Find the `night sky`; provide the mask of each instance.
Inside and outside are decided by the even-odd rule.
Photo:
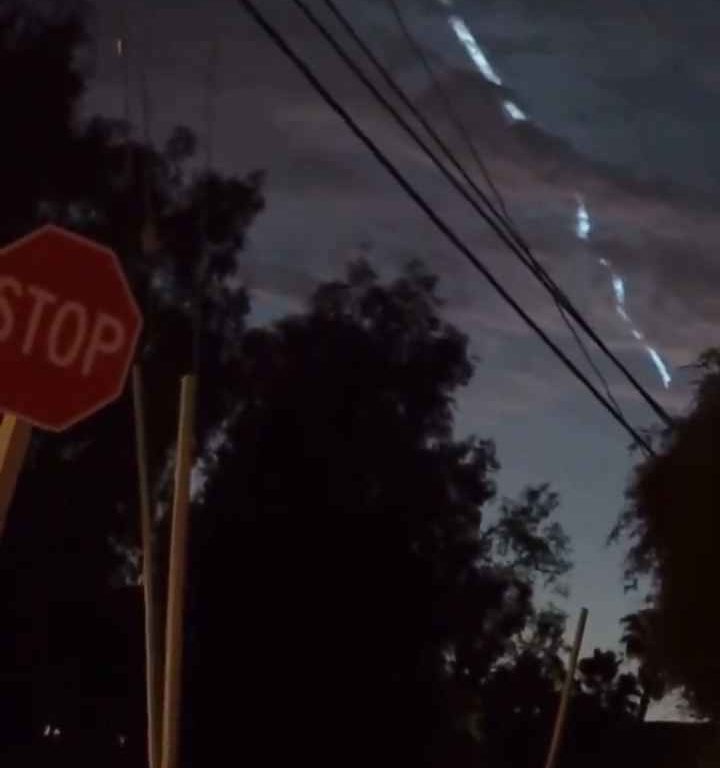
[[[399,0],[407,21],[424,46],[502,193],[515,222],[547,269],[609,345],[651,393],[672,412],[687,408],[691,395],[688,371],[677,370],[717,341],[719,260],[714,251],[720,229],[715,209],[720,177],[720,151],[714,134],[720,112],[720,72],[715,45],[720,6],[711,0],[624,2],[617,0],[482,0]],[[131,118],[141,123],[141,72],[146,76],[150,107],[147,128],[156,143],[178,122],[195,127],[217,170],[242,176],[257,168],[267,170],[266,209],[250,230],[249,246],[238,258],[253,296],[256,323],[297,309],[317,282],[341,275],[349,258],[364,254],[381,274],[391,274],[412,256],[421,258],[440,276],[447,316],[468,334],[479,361],[473,381],[458,401],[457,431],[495,438],[501,463],[500,492],[511,496],[526,483],[548,481],[562,495],[562,520],[573,539],[576,563],[568,601],[558,600],[574,618],[581,604],[591,609],[585,649],[618,643],[618,619],[638,604],[641,596],[622,593],[622,547],[607,548],[605,540],[623,505],[623,492],[632,464],[625,433],[440,235],[236,3],[217,0],[130,2],[96,2],[93,78],[85,111],[124,115],[123,63],[115,52],[114,39],[129,29]],[[258,5],[286,33],[336,95],[520,301],[578,363],[587,369],[546,293],[381,110],[287,0],[258,0]],[[386,0],[336,0],[472,170],[471,159],[447,119],[388,10]],[[653,413],[598,353],[597,358],[628,418],[639,428],[653,424]],[[489,84],[451,28],[451,16],[464,20],[502,85]],[[644,344],[653,346],[673,379],[666,390]],[[620,315],[611,273],[622,278],[627,322]],[[585,238],[577,236],[579,200],[588,214]],[[514,121],[502,108],[509,100],[529,118]]]

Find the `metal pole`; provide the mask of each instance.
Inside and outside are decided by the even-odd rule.
[[[183,622],[190,498],[190,477],[192,465],[196,379],[195,375],[185,375],[182,379],[176,461],[173,512],[169,569],[166,629],[165,674],[163,725],[162,768],[178,768],[181,703],[183,635]]]
[[[145,414],[141,370],[139,365],[135,365],[132,372],[133,394],[141,528],[141,535],[143,554],[143,585],[145,609],[146,685],[148,731],[148,761],[150,768],[160,768],[161,754],[162,673],[158,628],[157,596],[155,585],[152,535],[151,502],[148,475]]]
[[[582,608],[578,622],[571,654],[555,722],[552,738],[546,761],[545,768],[554,768],[556,763],[564,730],[569,702],[572,692],[572,687],[575,676],[579,653],[587,620],[588,612],[587,608]]]

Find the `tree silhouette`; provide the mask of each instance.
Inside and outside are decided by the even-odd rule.
[[[282,758],[367,763],[370,759],[444,765],[499,757],[521,731],[537,739],[544,731],[558,673],[563,616],[533,606],[535,587],[556,585],[569,568],[567,539],[553,519],[558,500],[546,485],[529,488],[516,500],[502,499],[494,510],[496,457],[490,440],[453,438],[453,396],[473,373],[465,337],[443,320],[435,279],[417,264],[391,285],[383,285],[365,263],[352,264],[347,279],[320,287],[305,314],[288,318],[269,330],[244,331],[248,297],[231,286],[246,230],[262,207],[260,174],[239,180],[190,169],[196,141],[188,129],[178,128],[159,149],[131,139],[129,125],[99,117],[82,124],[76,115],[85,75],[75,64],[86,39],[82,3],[42,14],[32,3],[14,2],[0,8],[0,79],[19,107],[4,117],[0,135],[6,185],[13,190],[0,229],[3,243],[50,219],[110,245],[118,251],[146,317],[139,355],[145,372],[159,565],[163,566],[179,375],[196,367],[200,380],[197,443],[207,484],[193,511],[184,740],[188,765],[234,756],[269,763]],[[36,434],[0,549],[0,752],[8,766],[74,764],[141,765],[145,748],[142,618],[133,427],[128,396],[63,435]],[[499,711],[514,713],[516,730],[495,731]],[[40,121],[35,107],[50,94]]]
[[[660,700],[665,696],[668,686],[660,658],[656,611],[652,609],[643,609],[625,616],[621,621],[624,628],[622,639],[628,657],[637,660],[639,664],[637,676],[642,693],[638,713],[639,720],[644,721],[651,702]]]
[[[505,502],[496,523],[485,525],[481,511],[494,497],[495,453],[489,441],[453,439],[453,395],[472,375],[466,339],[441,319],[434,278],[415,263],[395,283],[383,286],[365,262],[352,264],[347,279],[319,288],[306,314],[284,319],[272,329],[248,332],[243,338],[236,388],[239,407],[226,431],[226,441],[208,471],[207,489],[193,537],[192,601],[187,724],[195,761],[233,748],[239,760],[258,759],[272,763],[300,753],[317,762],[366,763],[373,755],[389,762],[436,764],[473,743],[466,724],[488,675],[532,617],[533,584],[537,578],[558,579],[567,569],[567,540],[550,519],[557,500],[545,487],[529,490],[517,503]],[[217,707],[218,688],[234,692],[232,707]]]
[[[6,193],[3,197],[3,215],[0,221],[0,243],[5,243],[27,232],[63,198],[75,179],[77,142],[76,119],[79,101],[84,91],[90,40],[86,28],[87,4],[81,0],[70,0],[60,3],[34,3],[27,0],[6,0],[0,6],[0,87],[6,107],[0,126],[0,150]]]
[[[18,3],[3,4],[0,13],[0,77],[14,103],[0,125],[4,180],[10,190],[0,226],[3,244],[49,219],[116,248],[146,317],[139,352],[145,374],[151,474],[159,531],[162,535],[171,476],[179,376],[196,366],[202,380],[197,437],[200,455],[233,406],[228,371],[237,364],[233,352],[249,306],[244,292],[229,286],[246,228],[262,207],[258,174],[243,180],[187,170],[195,142],[188,130],[178,128],[160,150],[128,139],[128,125],[98,117],[83,124],[77,117],[77,100],[84,82],[76,63],[85,39],[83,6]],[[35,434],[0,548],[0,746],[4,765],[81,764],[97,759],[109,764],[142,764],[145,745],[142,603],[139,575],[137,492],[131,403],[128,396],[62,435]],[[156,231],[152,249],[147,237],[148,219]],[[202,345],[193,344],[200,326]]]
[[[720,619],[713,610],[715,573],[714,568],[720,521],[716,512],[720,498],[720,352],[710,351],[701,356],[697,367],[703,374],[698,382],[693,409],[686,415],[676,419],[675,427],[656,435],[657,455],[639,462],[627,493],[628,505],[616,531],[629,539],[628,577],[635,580],[642,576],[650,576],[654,587],[651,597],[652,611],[643,615],[652,621],[652,645],[645,646],[653,654],[647,657],[653,676],[661,672],[668,686],[681,686],[684,695],[697,713],[716,719],[720,715]]]

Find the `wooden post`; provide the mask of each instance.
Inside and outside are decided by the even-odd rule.
[[[5,414],[0,425],[0,538],[2,537],[8,513],[13,497],[18,477],[23,465],[30,441],[32,429],[30,424],[12,414]]]
[[[556,718],[551,742],[544,768],[554,768],[556,763],[564,730],[568,707],[577,665],[579,653],[584,633],[588,612],[587,608],[582,608],[577,626],[573,645]]]
[[[150,768],[161,768],[162,680],[161,648],[159,644],[157,598],[154,576],[154,567],[152,535],[151,501],[149,487],[146,440],[146,425],[141,371],[139,365],[134,365],[132,373],[133,397],[140,510],[141,532],[143,555],[143,584],[145,611],[146,681],[147,718],[148,738],[148,763]]]
[[[181,703],[183,633],[183,621],[190,497],[190,477],[192,466],[192,447],[193,443],[196,379],[194,375],[186,375],[182,379],[175,473],[174,496],[169,571],[166,627],[165,678],[163,724],[162,768],[178,768]]]

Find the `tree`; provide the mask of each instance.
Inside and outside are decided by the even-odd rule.
[[[578,665],[579,679],[579,688],[578,693],[581,709],[584,703],[594,710],[606,712],[610,717],[622,717],[626,715],[634,715],[637,709],[638,688],[634,675],[620,672],[622,660],[614,651],[603,651],[595,648],[592,656],[581,659]]]
[[[43,13],[38,4],[16,0],[8,0],[0,5],[0,87],[6,107],[0,126],[0,154],[5,188],[9,192],[3,196],[3,215],[0,219],[0,242],[4,243],[29,230],[35,221],[42,203],[53,199],[63,184],[63,178],[72,176],[72,160],[75,137],[73,127],[74,113],[83,90],[83,76],[79,64],[79,54],[87,44],[84,5],[77,2],[50,4]]]
[[[720,531],[720,519],[717,514],[720,493],[720,352],[710,351],[701,356],[698,366],[702,373],[691,412],[676,419],[675,426],[655,435],[656,454],[638,463],[627,493],[628,504],[615,535],[624,534],[629,542],[628,577],[636,582],[641,577],[650,577],[652,588],[651,601],[652,612],[644,615],[652,619],[652,670],[663,672],[668,686],[679,686],[695,711],[714,720],[720,716],[720,618],[713,609],[715,598],[715,560]]]
[[[164,147],[155,148],[130,139],[129,125],[99,117],[82,124],[76,117],[77,99],[83,88],[83,75],[75,65],[85,37],[83,6],[40,12],[35,3],[4,4],[0,16],[0,57],[3,75],[18,105],[2,117],[3,182],[13,191],[4,208],[1,228],[3,243],[50,219],[117,249],[145,315],[145,326],[139,349],[146,384],[151,475],[159,530],[163,534],[171,476],[179,376],[196,367],[201,383],[197,438],[200,456],[234,405],[226,385],[249,304],[243,291],[229,287],[246,228],[262,207],[259,174],[242,180],[186,170],[196,142],[186,129],[175,130]],[[117,403],[62,435],[35,434],[0,550],[0,751],[7,765],[84,764],[89,760],[141,764],[145,747],[142,592],[138,587],[139,566],[137,497],[131,401],[126,394]],[[155,231],[154,245],[146,238],[148,221]]]
[[[651,609],[643,609],[626,616],[620,621],[624,628],[622,639],[628,657],[637,661],[639,666],[637,676],[642,693],[638,713],[638,718],[641,722],[645,720],[650,703],[654,701],[659,701],[665,696],[668,686],[658,651],[657,611]]]
[[[262,751],[263,762],[284,751],[360,763],[378,754],[432,764],[476,754],[477,744],[467,725],[469,716],[489,711],[486,682],[532,636],[540,615],[531,602],[536,581],[555,583],[568,569],[567,540],[552,519],[558,500],[545,485],[528,490],[519,500],[502,502],[495,523],[481,515],[495,497],[493,443],[483,439],[453,440],[453,394],[472,374],[465,338],[440,319],[434,279],[417,266],[388,288],[364,265],[354,266],[347,281],[321,287],[307,312],[266,331],[244,332],[248,297],[230,287],[247,228],[262,208],[261,175],[239,180],[188,169],[196,141],[186,129],[177,129],[159,149],[132,139],[129,125],[99,117],[82,124],[75,115],[84,75],[74,63],[85,38],[83,6],[41,15],[33,4],[16,2],[2,7],[0,53],[16,83],[40,83],[53,94],[41,122],[31,84],[16,94],[24,108],[3,118],[4,181],[17,193],[2,218],[3,243],[50,219],[107,243],[118,251],[146,317],[140,352],[148,394],[150,458],[159,543],[165,539],[179,375],[195,367],[200,379],[197,445],[206,476],[205,496],[194,501],[185,737],[191,760],[206,762],[219,751]],[[0,549],[0,746],[4,765],[142,764],[145,745],[142,621],[135,462],[130,402],[128,396],[63,435],[36,435]]]
[[[240,762],[254,757],[270,764],[300,754],[316,763],[366,764],[370,759],[406,764],[446,764],[479,749],[468,726],[469,716],[483,706],[483,684],[533,618],[533,585],[538,578],[553,582],[567,571],[567,540],[551,518],[558,500],[546,487],[529,489],[518,502],[505,501],[494,524],[485,520],[482,512],[495,496],[496,457],[491,441],[453,438],[453,394],[472,374],[465,337],[441,319],[434,278],[416,263],[392,284],[383,285],[365,262],[352,264],[347,279],[320,287],[305,314],[284,319],[271,329],[250,331],[242,338],[235,388],[238,406],[209,472],[203,504],[194,529],[187,727],[192,745],[191,763],[232,749]],[[225,692],[232,692],[233,707],[217,706]]]

